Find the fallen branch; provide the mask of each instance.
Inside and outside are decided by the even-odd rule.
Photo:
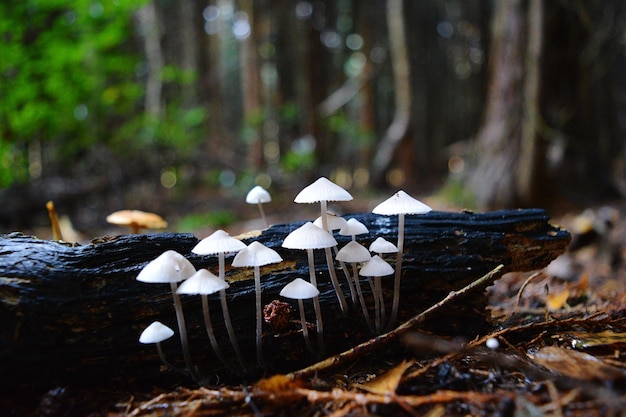
[[[459,290],[450,292],[445,298],[405,322],[393,330],[389,332],[369,340],[339,354],[333,356],[307,367],[289,374],[290,377],[295,378],[308,376],[319,372],[323,372],[351,361],[382,347],[386,344],[396,339],[415,327],[416,325],[444,308],[450,307],[449,304],[477,291],[484,291],[486,287],[492,284],[501,274],[504,265],[499,265],[482,277]]]

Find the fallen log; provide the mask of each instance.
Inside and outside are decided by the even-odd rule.
[[[63,384],[82,384],[98,379],[102,384],[167,377],[168,373],[159,372],[159,359],[155,347],[138,344],[138,335],[155,319],[177,328],[168,285],[138,283],[135,278],[144,265],[166,250],[173,249],[186,256],[196,268],[217,269],[217,258],[195,255],[190,251],[199,240],[191,234],[168,233],[120,236],[95,240],[91,244],[81,245],[44,240],[16,233],[0,235],[0,372],[22,382],[42,377]],[[570,239],[569,232],[550,224],[548,215],[540,208],[482,213],[431,212],[406,218],[402,290],[399,322],[411,317],[502,263],[502,272],[537,270],[544,267],[566,249]],[[269,325],[264,328],[263,341],[267,370],[255,369],[255,298],[252,269],[228,267],[232,258],[227,258],[227,276],[230,286],[227,292],[232,321],[245,357],[250,366],[246,374],[241,373],[228,342],[217,296],[209,296],[215,332],[232,366],[224,366],[211,351],[204,328],[199,297],[183,296],[182,300],[187,321],[192,354],[202,374],[251,378],[261,372],[290,371],[320,359],[306,351],[295,310],[288,325],[275,334]],[[353,308],[346,313],[340,311],[322,253],[315,253],[321,304],[325,323],[326,355],[337,353],[372,337],[359,308]],[[256,240],[280,253],[284,261],[261,268],[263,305],[276,301],[283,286],[295,278],[309,276],[305,252],[283,249],[281,244],[286,235],[302,223],[276,225],[243,239],[246,244]],[[486,294],[480,290],[465,299],[453,310],[423,325],[441,333],[473,335],[488,321]],[[394,243],[397,238],[397,218],[370,214],[354,214],[371,232],[358,241],[367,247],[378,235]],[[182,364],[179,342],[173,337],[161,344],[166,355],[177,364]],[[394,279],[382,279],[389,307]],[[347,282],[339,270],[343,293],[349,298]],[[372,300],[368,285],[362,285],[367,302]],[[340,248],[351,238],[336,235]],[[312,308],[307,319],[313,321]],[[393,265],[395,256],[386,259]]]

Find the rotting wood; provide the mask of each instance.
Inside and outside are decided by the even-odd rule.
[[[185,255],[198,268],[216,269],[217,258],[194,255],[189,251],[199,241],[194,235],[169,233],[120,236],[85,245],[75,245],[43,240],[14,233],[0,236],[0,372],[27,380],[36,376],[68,383],[85,381],[87,377],[111,382],[130,377],[137,380],[168,376],[159,372],[159,359],[153,346],[142,346],[136,341],[141,330],[157,319],[175,328],[174,314],[168,285],[149,285],[134,280],[142,266],[169,248]],[[482,213],[433,212],[423,215],[407,217],[400,323],[501,264],[504,272],[539,270],[565,250],[570,240],[569,232],[549,224],[549,216],[540,208]],[[321,253],[315,253],[324,318],[328,355],[348,349],[371,337],[358,308],[344,315],[340,312]],[[281,288],[295,277],[307,275],[306,254],[284,249],[280,245],[285,236],[302,223],[274,225],[258,235],[243,239],[247,244],[256,239],[278,251],[285,261],[261,269],[264,305],[276,299]],[[252,269],[230,268],[226,273],[232,287],[228,291],[232,319],[249,364],[254,364],[255,308]],[[269,326],[265,327],[263,345],[270,372],[288,372],[317,361],[307,352],[295,322],[288,332],[273,336]],[[484,294],[476,294],[428,323],[428,327],[444,333],[472,334],[478,331],[487,318],[484,312],[487,300]],[[183,303],[190,333],[192,354],[205,375],[240,375],[222,367],[211,353],[202,322],[199,297],[184,296]],[[358,241],[368,246],[378,235],[395,242],[397,218],[366,213],[350,215],[368,226],[370,233]],[[180,363],[180,348],[173,337],[161,345],[169,358]],[[216,334],[225,336],[217,299],[210,298]],[[391,281],[383,279],[389,304]],[[336,236],[340,247],[351,237]],[[348,291],[347,284],[340,273],[344,293]],[[225,355],[233,355],[224,342]]]

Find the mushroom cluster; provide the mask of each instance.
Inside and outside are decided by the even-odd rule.
[[[372,213],[388,216],[398,216],[398,241],[396,245],[380,237],[373,240],[368,248],[357,241],[357,236],[365,236],[370,242],[368,226],[353,218],[347,220],[328,211],[328,202],[352,201],[352,195],[323,176],[298,193],[294,199],[294,203],[320,203],[320,217],[313,222],[307,221],[283,238],[282,248],[302,250],[306,253],[309,272],[308,281],[298,276],[281,289],[280,296],[297,302],[303,336],[306,347],[312,354],[321,355],[325,352],[323,312],[320,303],[320,291],[316,270],[314,250],[323,250],[326,260],[328,276],[342,313],[347,315],[358,309],[358,305],[366,323],[372,333],[380,334],[394,325],[397,318],[400,298],[405,215],[427,213],[431,208],[401,190],[375,207]],[[138,281],[153,283],[169,283],[172,296],[185,367],[178,367],[167,360],[160,343],[173,336],[175,331],[156,320],[142,332],[139,342],[155,344],[160,359],[167,368],[188,373],[198,382],[202,377],[192,360],[180,295],[200,295],[204,325],[212,351],[221,362],[232,367],[223,352],[224,343],[215,332],[211,318],[209,296],[219,301],[227,335],[240,367],[245,373],[247,365],[230,318],[227,290],[231,287],[226,279],[225,256],[233,256],[232,267],[251,268],[254,279],[256,324],[255,329],[256,359],[260,367],[266,366],[263,354],[263,288],[261,267],[284,261],[279,253],[256,240],[246,244],[223,230],[218,230],[197,243],[190,252],[197,255],[218,257],[217,275],[205,268],[197,269],[180,253],[169,250],[146,264],[136,277]],[[246,203],[258,205],[261,216],[268,225],[262,204],[271,202],[271,196],[264,188],[256,186],[247,194]],[[390,317],[388,319],[381,279],[395,273]],[[354,309],[350,310],[336,272],[335,261],[344,273]],[[307,323],[304,300],[312,300],[315,317],[315,325]],[[349,242],[340,249],[333,233],[338,230],[339,235],[350,236]],[[384,254],[396,253],[395,267],[383,259]],[[309,336],[309,329],[314,327],[316,335],[316,347]],[[133,228],[139,225],[137,220],[130,220],[126,223]],[[144,227],[157,227],[157,222],[152,224]]]

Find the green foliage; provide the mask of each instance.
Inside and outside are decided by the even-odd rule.
[[[26,144],[32,141],[53,143],[61,163],[88,148],[116,123],[136,107],[136,102],[143,94],[142,88],[131,80],[140,58],[128,52],[127,43],[132,34],[131,16],[145,1],[109,1],[77,0],[70,2],[55,0],[4,1],[0,6],[0,35],[3,44],[0,51],[0,140],[2,144],[3,158],[0,168],[0,185],[4,187],[24,178],[11,172],[23,172],[28,161]],[[14,155],[9,163],[4,156],[8,154]]]
[[[460,178],[451,177],[437,193],[436,197],[441,199],[447,203],[456,207],[460,207],[471,210],[476,207],[475,197],[471,191]]]
[[[203,228],[207,228],[225,227],[232,224],[236,221],[236,216],[231,211],[221,210],[205,213],[196,213],[185,216],[177,223],[176,230],[179,232],[187,232],[192,233]]]

